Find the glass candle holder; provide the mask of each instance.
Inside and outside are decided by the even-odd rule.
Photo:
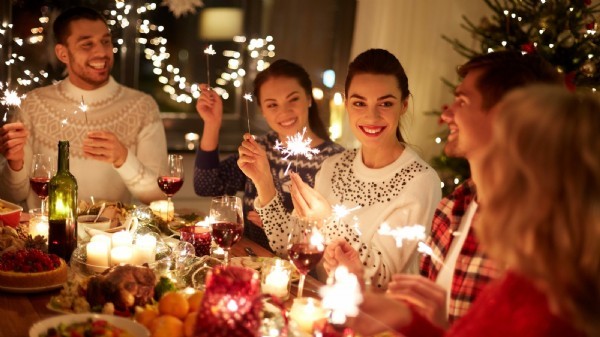
[[[319,300],[312,298],[302,297],[294,299],[292,306],[289,312],[289,318],[297,325],[299,329],[306,333],[312,334],[314,325],[326,319],[326,311],[323,309]]]
[[[194,246],[195,250],[195,255],[199,257],[207,255],[210,255],[211,251],[212,236],[211,233],[212,229],[207,226],[202,226],[195,225],[191,226],[185,226],[180,229],[180,236],[182,241],[189,242]]]
[[[47,239],[48,235],[49,227],[47,214],[42,213],[42,208],[37,208],[29,210],[30,217],[29,222],[29,234],[34,238],[39,235]]]
[[[272,295],[280,299],[284,300],[288,298],[290,293],[291,282],[293,267],[289,261],[278,259],[267,259],[262,263],[261,272],[261,287],[262,293]]]

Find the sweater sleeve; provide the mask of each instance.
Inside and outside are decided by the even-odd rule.
[[[167,161],[167,149],[165,132],[160,117],[158,120],[149,124],[143,128],[137,137],[137,147],[135,152],[129,149],[126,161],[122,166],[116,169],[127,187],[134,197],[143,202],[146,203],[165,197],[163,193],[159,188],[156,180],[161,167],[166,165]],[[159,110],[156,110],[157,115]]]
[[[234,195],[239,191],[243,191],[247,179],[236,163],[240,155],[236,154],[232,155],[220,162],[219,157],[218,150],[210,151],[204,151],[198,148],[194,170],[194,188],[197,195],[202,196]]]
[[[279,191],[274,198],[268,203],[261,208],[255,198],[254,207],[260,216],[263,222],[263,228],[269,240],[270,247],[276,255],[283,258],[287,258],[287,240],[289,232],[289,226],[291,218],[291,213],[287,212],[281,197]]]

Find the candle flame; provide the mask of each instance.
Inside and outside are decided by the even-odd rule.
[[[230,299],[227,304],[227,309],[232,312],[233,312],[237,311],[239,307],[236,301],[232,299]]]
[[[421,225],[406,226],[394,228],[393,229],[385,222],[381,224],[377,234],[392,236],[396,241],[397,247],[402,247],[404,240],[421,240],[425,239],[425,227]]]
[[[359,306],[363,299],[360,285],[356,276],[348,271],[347,267],[341,266],[334,271],[332,278],[328,280],[328,284],[320,288],[319,292],[322,297],[323,307],[331,310],[331,314],[330,319],[332,324],[341,324],[345,323],[347,317],[354,317],[358,315],[359,311]]]
[[[300,134],[299,132],[293,136],[287,136],[286,144],[285,146],[277,140],[274,148],[279,151],[284,155],[283,159],[287,161],[290,156],[296,156],[301,155],[305,157],[310,160],[315,155],[319,153],[319,149],[309,148],[312,140],[309,136],[305,138],[306,128],[305,126]],[[283,175],[286,175],[289,170],[291,163],[290,161]]]

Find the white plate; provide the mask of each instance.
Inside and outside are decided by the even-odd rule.
[[[61,284],[57,284],[48,286],[40,287],[20,288],[14,287],[0,286],[0,291],[2,291],[12,293],[36,293],[48,291],[58,289],[62,287],[64,283],[59,283]]]
[[[86,321],[88,318],[105,320],[111,324],[124,330],[125,330],[135,337],[149,337],[150,335],[149,331],[142,325],[126,318],[116,316],[100,314],[94,314],[90,313],[88,314],[70,314],[57,316],[45,319],[34,324],[29,331],[29,337],[39,337],[41,333],[46,333],[49,328],[56,327],[60,324],[69,324]]]

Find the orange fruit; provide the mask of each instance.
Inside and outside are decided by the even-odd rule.
[[[161,315],[171,315],[180,319],[183,320],[189,311],[189,306],[188,302],[186,298],[183,294],[176,292],[167,292],[159,301],[158,309]]]
[[[143,310],[135,313],[135,320],[146,327],[149,328],[151,323],[159,314],[157,310],[153,309],[145,309]]]
[[[183,322],[177,318],[173,316],[169,315],[163,315],[155,318],[151,325],[150,333],[152,337],[183,337]]]
[[[198,311],[198,310],[200,306],[204,295],[204,291],[197,291],[189,297],[188,296],[189,311],[192,312]]]
[[[183,323],[184,336],[187,337],[194,337],[195,330],[196,326],[196,321],[198,313],[196,312],[190,312],[186,317]]]

